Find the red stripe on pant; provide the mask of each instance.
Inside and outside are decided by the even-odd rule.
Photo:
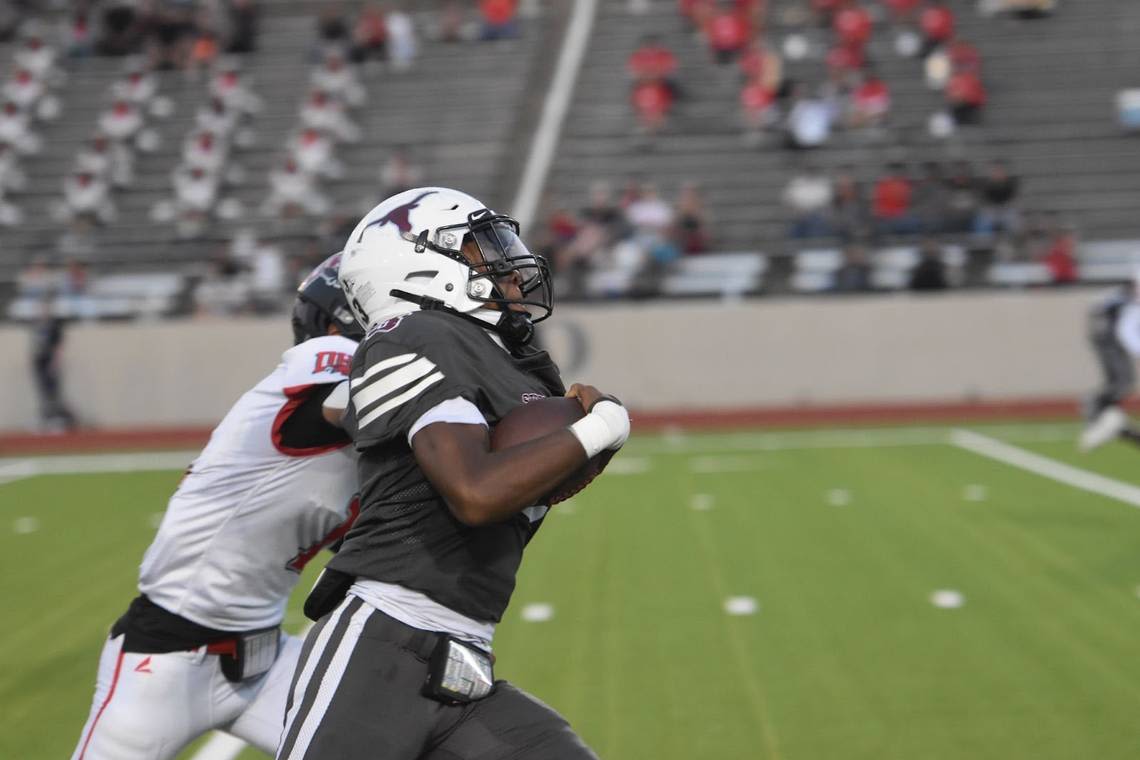
[[[102,714],[113,697],[119,676],[124,655],[124,652],[120,648],[111,685],[107,695],[99,709],[89,729],[79,756],[78,760],[83,760],[96,726]]]

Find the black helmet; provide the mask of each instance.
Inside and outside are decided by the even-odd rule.
[[[335,324],[344,337],[359,341],[363,339],[364,331],[355,319],[338,281],[341,252],[329,257],[314,269],[299,286],[292,314],[292,322],[295,345],[316,337],[327,335],[329,324]]]

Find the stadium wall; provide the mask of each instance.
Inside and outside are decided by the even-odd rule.
[[[1095,385],[1097,373],[1084,339],[1084,313],[1094,295],[1088,291],[980,292],[919,297],[911,295],[766,301],[658,303],[561,307],[543,334],[569,379],[591,381],[656,420],[680,412],[729,419],[748,410],[786,409],[810,416],[814,408],[910,409],[918,405],[1003,404],[1074,398]],[[238,396],[274,366],[291,338],[286,318],[78,325],[69,330],[64,351],[65,394],[87,423],[106,428],[212,426]],[[15,431],[32,428],[37,415],[29,365],[30,343],[27,329],[0,327],[0,369],[8,387],[0,413],[0,430]]]

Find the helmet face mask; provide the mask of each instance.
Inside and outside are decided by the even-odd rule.
[[[417,188],[393,196],[375,207],[359,224],[348,241],[340,269],[340,281],[357,318],[369,328],[417,308],[439,308],[469,316],[481,309],[502,313],[495,328],[508,341],[531,332],[533,323],[548,317],[554,307],[549,266],[542,257],[532,254],[519,237],[519,224],[510,217],[493,212],[473,197],[448,188]]]

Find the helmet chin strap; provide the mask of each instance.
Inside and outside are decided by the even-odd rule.
[[[486,329],[493,329],[508,346],[526,346],[534,337],[534,325],[527,313],[511,310],[503,310],[497,320],[492,323],[473,315],[461,312],[447,305],[441,300],[423,295],[417,295],[394,288],[389,294],[393,297],[413,303],[426,311],[441,311],[464,319]]]

